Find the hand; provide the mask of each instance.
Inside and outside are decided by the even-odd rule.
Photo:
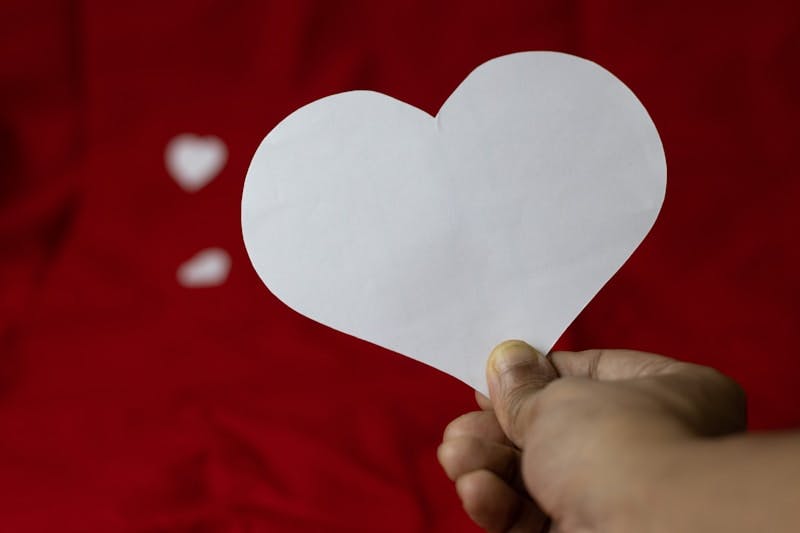
[[[577,353],[555,352],[548,359],[521,341],[506,341],[493,350],[486,368],[491,400],[477,394],[482,410],[465,414],[449,424],[438,452],[439,462],[453,481],[466,511],[477,524],[489,531],[552,531],[655,531],[653,508],[661,504],[659,485],[682,468],[687,449],[703,438],[744,430],[746,418],[744,393],[735,382],[712,369],[646,353],[620,350],[595,350]],[[670,524],[659,525],[668,531]]]

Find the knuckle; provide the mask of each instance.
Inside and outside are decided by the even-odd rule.
[[[460,437],[469,433],[469,428],[472,427],[476,412],[470,412],[459,416],[450,422],[446,427],[443,433],[443,440],[445,441]]]
[[[443,442],[439,447],[437,451],[437,458],[448,476],[452,481],[469,470],[469,463],[474,462],[474,458],[479,456],[480,449],[475,439],[468,437],[459,437]]]
[[[746,393],[740,384],[731,378],[719,372],[715,371],[723,396],[729,407],[731,428],[735,430],[744,430],[747,424],[747,398]]]
[[[733,405],[744,409],[747,402],[747,397],[745,392],[741,385],[732,378],[713,368],[709,367],[700,367],[695,371],[702,372],[705,380],[717,390],[720,395]]]

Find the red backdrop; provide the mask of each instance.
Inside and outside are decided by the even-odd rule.
[[[598,61],[626,82],[647,106],[662,136],[669,166],[668,191],[661,216],[647,240],[560,340],[561,348],[622,347],[644,349],[718,367],[738,379],[750,394],[751,424],[754,429],[789,427],[800,422],[798,230],[797,125],[800,121],[800,11],[790,3],[589,2],[274,1],[253,3],[197,1],[138,3],[13,0],[0,7],[0,529],[4,531],[470,531],[451,486],[435,463],[435,449],[446,421],[473,406],[471,391],[457,381],[412,361],[326,329],[290,311],[262,286],[244,254],[239,223],[239,201],[246,167],[259,141],[280,119],[300,105],[335,92],[364,87],[385,92],[433,113],[471,68],[495,56],[522,50],[562,50]],[[185,193],[164,169],[164,148],[171,138],[185,132],[219,136],[228,146],[229,160],[219,176],[196,194]],[[227,282],[214,288],[185,288],[176,283],[176,267],[199,250],[212,246],[226,249],[233,261]]]

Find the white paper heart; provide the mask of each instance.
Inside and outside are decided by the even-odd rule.
[[[227,160],[227,148],[222,140],[214,136],[208,136],[202,137],[191,134],[182,134],[173,138],[168,144],[165,151],[165,164],[169,173],[182,189],[188,192],[196,192],[204,187],[217,176],[224,166]]]
[[[180,265],[176,273],[176,277],[180,285],[189,288],[214,287],[223,284],[227,279],[231,266],[231,258],[225,250],[220,248],[205,248]]]
[[[602,67],[583,59],[555,52],[524,52],[493,59],[474,70],[443,105],[436,117],[385,95],[368,91],[353,91],[324,98],[296,110],[267,135],[254,156],[245,181],[242,203],[243,240],[256,270],[269,289],[291,308],[321,323],[434,366],[485,393],[484,365],[490,349],[501,340],[518,337],[546,353],[587,303],[634,251],[656,219],[666,188],[666,164],[659,136],[645,109],[629,89]]]

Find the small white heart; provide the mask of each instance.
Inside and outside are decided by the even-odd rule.
[[[225,250],[220,248],[206,248],[179,266],[176,274],[178,282],[183,286],[189,288],[212,287],[221,285],[227,280],[231,266],[231,258]]]
[[[207,136],[203,137],[186,133],[174,137],[168,144],[165,151],[165,164],[170,174],[177,183],[187,192],[195,192],[203,188],[217,176],[224,166],[227,160],[228,152],[225,143],[219,138],[215,136]]]

